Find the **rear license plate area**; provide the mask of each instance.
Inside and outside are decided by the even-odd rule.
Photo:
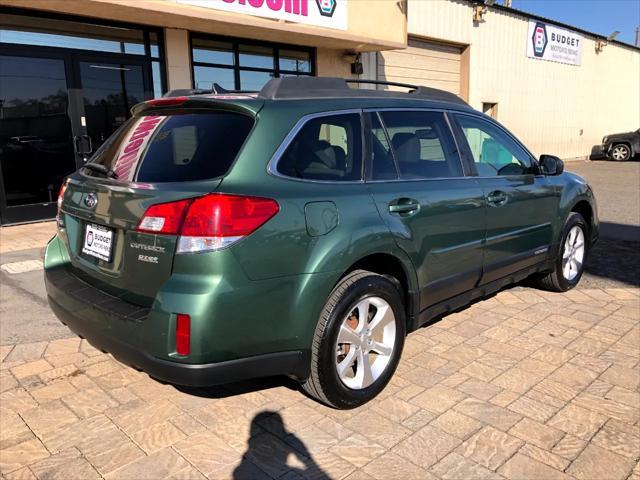
[[[84,234],[82,244],[82,253],[91,257],[107,262],[111,262],[113,250],[113,245],[115,234],[113,229],[98,224],[90,223],[86,223],[84,229]]]

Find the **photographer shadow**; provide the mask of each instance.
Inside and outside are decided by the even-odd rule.
[[[260,465],[271,474],[281,475],[290,472],[298,475],[303,478],[313,478],[319,480],[330,480],[330,478],[315,461],[304,443],[294,434],[286,431],[281,415],[272,411],[264,411],[259,413],[252,419],[247,449],[242,457],[242,461],[233,472],[232,479],[237,480],[249,480],[255,478],[256,470],[256,464]],[[279,432],[282,439],[287,438],[286,442],[269,433],[265,433],[261,425],[268,422],[270,430]],[[287,461],[291,454],[295,457],[301,467],[289,465]],[[277,444],[275,448],[273,441]]]

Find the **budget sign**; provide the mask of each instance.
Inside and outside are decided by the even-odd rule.
[[[583,37],[571,31],[538,21],[530,21],[528,30],[527,41],[527,57],[574,65],[580,65]]]

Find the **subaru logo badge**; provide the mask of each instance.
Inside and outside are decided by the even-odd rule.
[[[85,206],[89,208],[93,208],[97,205],[98,201],[97,195],[94,193],[88,193],[84,198],[84,202]]]

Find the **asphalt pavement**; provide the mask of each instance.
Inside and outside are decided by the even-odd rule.
[[[590,253],[586,266],[586,271],[578,287],[585,288],[600,288],[634,286],[640,286],[640,162],[636,161],[623,162],[603,161],[566,162],[565,169],[583,176],[591,185],[596,197],[601,228],[601,239]]]

